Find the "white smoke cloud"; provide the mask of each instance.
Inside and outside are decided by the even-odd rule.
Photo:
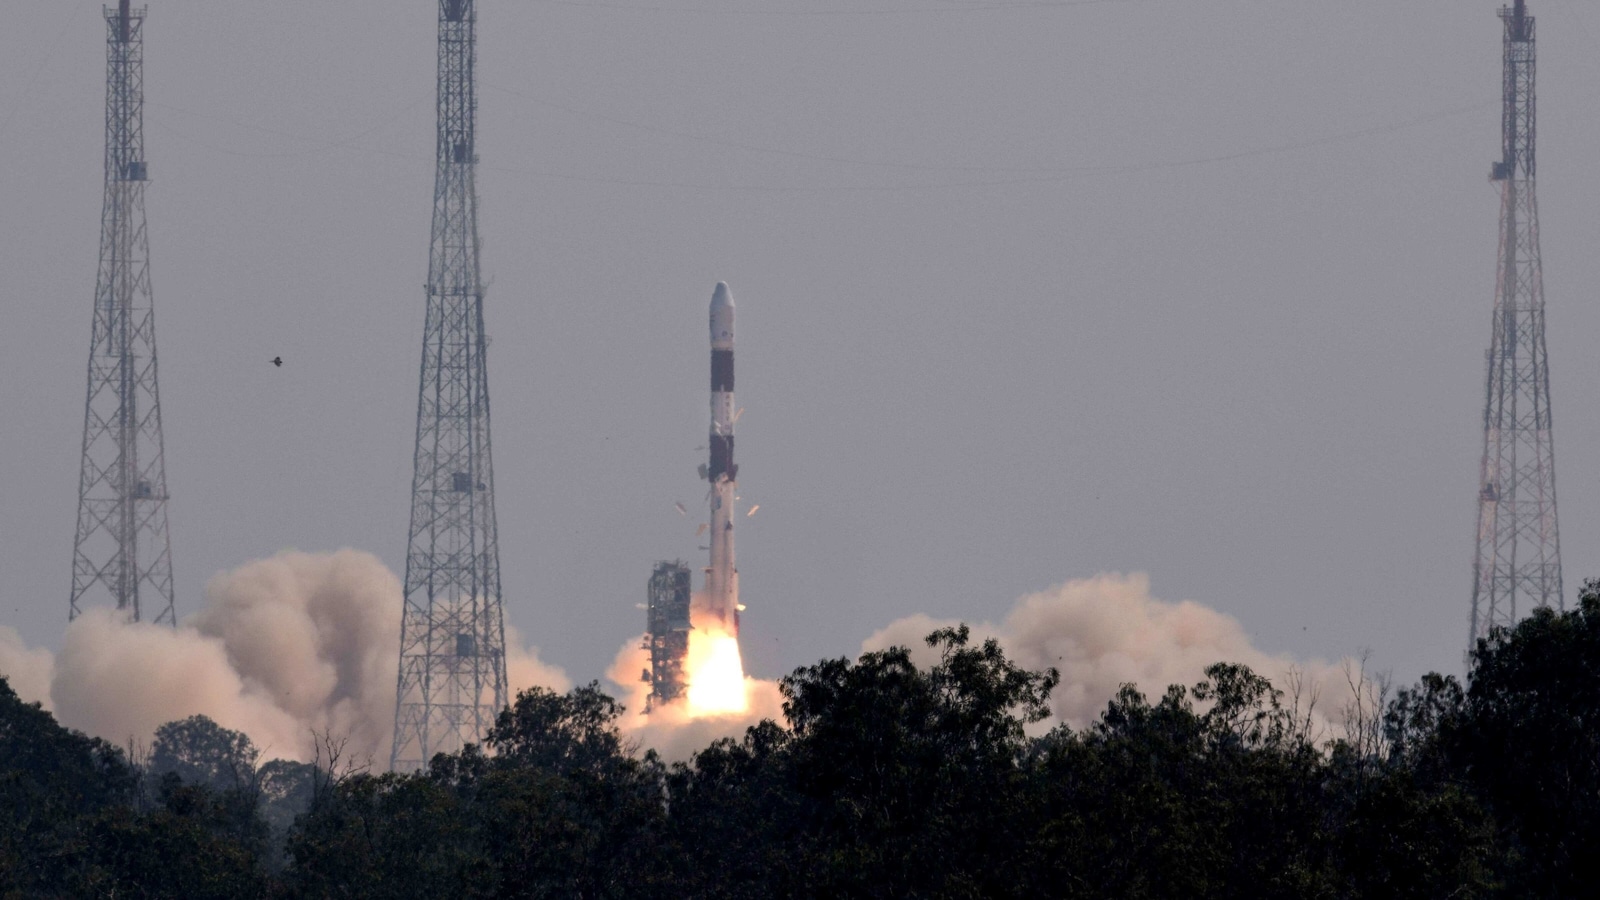
[[[525,689],[537,686],[561,692],[569,690],[573,683],[561,667],[541,660],[538,655],[538,648],[524,644],[520,631],[508,623],[505,627],[507,681],[511,699]]]
[[[724,737],[741,738],[747,728],[767,718],[782,722],[782,700],[776,681],[745,677],[744,682],[747,708],[744,712],[694,717],[689,714],[687,703],[681,700],[658,708],[646,716],[644,711],[651,686],[640,680],[640,673],[650,667],[650,652],[643,646],[645,634],[621,646],[606,675],[626,709],[619,724],[625,739],[637,742],[642,749],[655,749],[668,761],[686,760],[715,740]]]
[[[53,656],[48,649],[34,649],[28,648],[19,633],[7,626],[0,626],[0,677],[6,678],[12,688],[24,702],[40,702],[47,710],[52,708],[49,693]]]
[[[1035,672],[1054,666],[1062,677],[1050,700],[1054,719],[1080,728],[1096,719],[1123,684],[1133,683],[1154,700],[1171,684],[1190,686],[1204,677],[1204,669],[1216,662],[1243,663],[1290,694],[1285,703],[1293,706],[1298,684],[1300,716],[1309,715],[1312,734],[1330,738],[1343,732],[1354,679],[1370,704],[1375,686],[1363,681],[1358,661],[1301,660],[1256,649],[1238,620],[1194,601],[1170,602],[1151,597],[1148,575],[1136,574],[1106,574],[1075,580],[1020,598],[1001,623],[968,623],[974,643],[995,637],[1014,662]],[[624,734],[672,759],[685,759],[718,737],[740,737],[746,728],[766,718],[782,721],[782,699],[775,681],[745,678],[750,707],[746,713],[704,718],[691,718],[682,702],[662,707],[647,716],[643,712],[650,687],[639,676],[650,664],[642,635],[621,647],[607,673],[628,708],[623,721]],[[941,620],[920,613],[897,619],[862,642],[861,653],[905,646],[918,666],[929,667],[938,662],[937,652],[924,641],[935,630],[960,624],[957,619]]]
[[[1316,728],[1330,731],[1351,693],[1346,671],[1359,672],[1359,665],[1347,660],[1331,664],[1320,660],[1298,661],[1285,655],[1267,653],[1254,646],[1239,621],[1193,601],[1169,602],[1151,597],[1148,575],[1106,574],[1070,582],[1020,598],[1002,622],[972,625],[973,641],[996,637],[1010,658],[1027,669],[1040,670],[1053,666],[1061,673],[1061,682],[1050,698],[1054,717],[1078,728],[1096,719],[1123,684],[1133,683],[1154,700],[1171,684],[1192,685],[1204,677],[1203,669],[1216,662],[1242,663],[1287,691],[1297,680],[1304,686],[1300,706],[1317,698]],[[937,662],[936,652],[923,641],[931,631],[959,623],[918,614],[899,619],[864,640],[863,652],[905,645],[920,666]]]
[[[640,675],[650,668],[650,654],[646,644],[647,636],[642,634],[621,646],[606,674],[625,710],[619,725],[625,737],[645,749],[654,749],[669,761],[685,760],[717,739],[725,737],[741,738],[747,728],[767,718],[782,722],[782,698],[776,681],[753,678],[747,675],[743,679],[744,711],[718,714],[693,714],[687,697],[644,714],[652,685]],[[726,632],[722,621],[708,608],[704,592],[697,591],[692,595],[690,644],[685,673],[687,682],[692,684],[697,664],[710,652],[710,641]]]
[[[89,610],[68,627],[60,655],[51,662],[48,650],[29,650],[0,631],[0,667],[24,673],[12,682],[25,699],[47,682],[49,703],[63,724],[122,743],[130,739],[147,744],[160,724],[198,714],[245,733],[270,756],[307,760],[314,750],[312,731],[347,739],[351,757],[387,760],[393,727],[402,590],[399,580],[373,555],[349,549],[331,553],[286,552],[215,576],[205,588],[206,607],[177,628],[125,622],[114,610]],[[560,669],[539,661],[536,649],[525,647],[515,629],[506,628],[508,677],[513,692],[538,684],[563,691],[571,684]]]
[[[311,731],[348,737],[351,755],[385,761],[392,733],[401,599],[400,581],[371,554],[343,549],[335,554],[284,553],[217,575],[206,587],[206,607],[177,628],[125,622],[111,610],[91,610],[69,626],[60,656],[27,647],[13,629],[0,627],[0,671],[24,700],[44,702],[66,724],[121,744],[130,739],[147,743],[158,725],[199,713],[246,734],[270,756],[305,759],[313,752]],[[1297,678],[1304,687],[1301,703],[1318,696],[1317,728],[1335,732],[1349,688],[1350,662],[1301,661],[1256,649],[1238,620],[1195,602],[1166,602],[1150,596],[1148,575],[1101,574],[1023,596],[1001,622],[972,624],[974,640],[996,637],[1015,662],[1029,669],[1058,668],[1063,679],[1050,700],[1055,718],[1080,727],[1096,719],[1123,683],[1134,683],[1154,697],[1171,684],[1193,685],[1215,661],[1244,663],[1285,689]],[[777,681],[745,677],[746,712],[692,718],[682,702],[643,714],[650,685],[638,679],[650,660],[641,635],[622,646],[605,674],[626,709],[620,724],[625,737],[672,760],[685,759],[717,738],[736,737],[763,719],[783,720]],[[958,624],[917,613],[892,622],[863,641],[862,652],[906,645],[921,666],[937,662],[923,638],[938,628]],[[536,685],[564,692],[572,683],[560,669],[544,662],[507,626],[507,670],[512,693]]]

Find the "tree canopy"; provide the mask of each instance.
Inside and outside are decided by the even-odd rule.
[[[436,756],[422,773],[370,773],[341,760],[337,736],[322,736],[317,764],[262,759],[246,737],[200,716],[162,726],[147,760],[65,728],[0,682],[0,803],[13,814],[0,820],[0,897],[864,897],[887,898],[1067,897],[1459,898],[1587,896],[1596,864],[1585,850],[1600,818],[1600,584],[1590,582],[1571,612],[1542,611],[1479,642],[1466,680],[1432,673],[1380,704],[1356,704],[1349,733],[1331,739],[1315,733],[1299,699],[1245,666],[1219,660],[1197,684],[1164,686],[1154,697],[1126,684],[1097,719],[1075,728],[1048,720],[1048,699],[1060,676],[1019,667],[994,640],[975,643],[965,626],[928,635],[938,662],[920,668],[906,647],[817,662],[782,679],[783,715],[671,765],[628,744],[618,726],[625,709],[593,682],[564,693],[532,688],[502,712],[481,747]]]

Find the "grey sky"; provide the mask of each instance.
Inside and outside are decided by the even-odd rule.
[[[1465,638],[1498,196],[1485,177],[1497,150],[1500,31],[1492,2],[1129,0],[1071,4],[914,0],[480,0],[480,179],[501,551],[508,618],[579,681],[599,676],[619,644],[642,630],[643,584],[656,558],[703,558],[674,501],[702,508],[695,471],[707,425],[705,310],[715,281],[728,280],[738,301],[741,488],[762,509],[739,534],[747,666],[762,676],[856,649],[869,632],[906,613],[998,619],[1021,593],[1104,570],[1150,571],[1156,596],[1199,601],[1241,618],[1262,649],[1331,657],[1365,649],[1400,678],[1458,665]],[[209,575],[282,549],[370,549],[398,569],[404,549],[432,177],[435,12],[433,2],[155,0],[147,24],[148,197],[179,617],[196,611]],[[54,645],[64,624],[101,186],[104,27],[97,2],[7,0],[0,48],[0,256],[6,315],[0,334],[0,567],[5,583],[0,622]],[[1600,410],[1594,407],[1600,224],[1600,112],[1593,103],[1600,10],[1568,0],[1533,2],[1540,24],[1540,197],[1567,594],[1600,569]]]

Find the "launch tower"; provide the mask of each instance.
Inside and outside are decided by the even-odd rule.
[[[1536,169],[1535,18],[1527,13],[1525,0],[1498,11],[1504,25],[1502,156],[1492,166],[1491,179],[1501,186],[1499,259],[1488,366],[1484,422],[1485,439],[1478,490],[1479,504],[1469,646],[1496,626],[1508,626],[1537,606],[1563,607],[1543,290],[1535,186]]]
[[[425,765],[435,753],[458,751],[464,743],[479,741],[508,701],[504,653],[504,631],[490,445],[490,415],[475,183],[475,0],[439,0],[436,179],[414,463],[392,769],[410,771]]]
[[[129,0],[121,0],[116,8],[106,8],[107,42],[106,129],[102,226],[89,358],[69,620],[76,618],[88,603],[108,601],[136,622],[148,615],[153,622],[176,626],[153,310],[144,197],[148,173],[143,140],[143,29],[145,9],[131,10]]]
[[[690,630],[691,582],[690,570],[681,562],[662,562],[657,564],[648,583],[646,648],[651,653],[651,668],[643,674],[643,680],[651,685],[651,692],[647,700],[646,712],[675,701],[683,695],[685,687],[683,667],[687,656]]]

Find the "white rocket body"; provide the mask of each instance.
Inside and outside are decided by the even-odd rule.
[[[704,475],[710,483],[710,563],[706,570],[705,593],[709,609],[721,619],[730,634],[738,634],[739,590],[734,545],[734,513],[738,468],[734,461],[734,303],[726,283],[717,283],[710,308],[711,366],[711,420],[708,463]]]

